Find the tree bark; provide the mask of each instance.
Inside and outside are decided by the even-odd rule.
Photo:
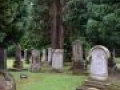
[[[52,33],[52,48],[55,49],[63,49],[64,37],[63,22],[62,20],[63,16],[62,11],[63,13],[62,8],[61,0],[53,0],[52,9],[52,17],[53,15],[52,20],[52,27],[51,25]]]
[[[6,51],[4,47],[0,47],[0,70],[4,70],[7,69],[6,60],[7,54],[6,56]]]

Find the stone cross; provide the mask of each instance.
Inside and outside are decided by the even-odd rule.
[[[32,51],[31,62],[31,71],[34,72],[39,72],[41,68],[40,61],[40,54],[39,50],[34,50]]]
[[[89,53],[89,59],[91,60],[90,69],[90,73],[89,71],[90,75],[90,78],[100,81],[106,81],[108,77],[108,63],[107,65],[108,61],[109,56],[110,58],[110,53],[108,49],[105,47],[101,45],[97,45],[91,49]]]

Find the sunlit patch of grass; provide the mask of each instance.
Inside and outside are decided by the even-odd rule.
[[[43,68],[44,69],[39,73],[32,73],[27,70],[26,71],[16,72],[11,72],[15,78],[17,86],[17,90],[75,90],[77,86],[83,83],[86,78],[86,76],[80,75],[74,76],[76,75],[72,75],[70,71],[67,70],[71,67],[66,66],[68,67],[65,67],[65,69],[63,73],[57,73],[49,72],[50,68],[48,66],[48,68],[46,67],[45,69]],[[20,79],[20,74],[22,74],[23,73],[28,75],[28,78],[26,79]],[[11,66],[13,62],[13,60],[8,60],[8,68],[12,68],[12,66]],[[27,65],[24,63],[25,68],[29,68],[29,65]],[[45,72],[44,70],[45,70],[46,70]],[[49,69],[47,70],[46,69]]]
[[[120,68],[120,58],[116,58],[116,62],[118,67]]]
[[[29,74],[29,78],[25,80],[21,81],[23,80],[21,80],[17,83],[21,85],[18,86],[18,88],[21,88],[18,90],[75,90],[75,88],[85,80],[85,77],[83,76],[76,76],[68,75],[70,76],[66,75],[62,74],[63,75],[59,74],[45,73],[44,74],[42,73],[31,74],[33,73]],[[24,82],[24,84],[21,84],[22,83]]]

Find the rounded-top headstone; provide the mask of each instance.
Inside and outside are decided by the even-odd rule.
[[[89,71],[90,75],[90,79],[91,78],[95,80],[103,81],[107,80],[108,76],[108,63],[107,65],[108,61],[108,58],[110,58],[110,53],[108,49],[104,46],[100,45],[97,45],[91,49],[89,53],[89,60],[91,60],[90,69],[90,73]]]

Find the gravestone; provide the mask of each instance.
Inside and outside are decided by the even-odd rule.
[[[26,60],[27,56],[27,49],[25,49],[24,52],[24,60]]]
[[[51,64],[52,60],[52,48],[48,48],[48,63]]]
[[[90,50],[89,55],[89,56],[91,60],[90,69],[90,71],[89,74],[90,72],[90,76],[93,80],[94,79],[98,80],[103,81],[107,80],[108,76],[108,63],[107,65],[108,61],[109,57],[110,59],[110,54],[109,50],[105,47],[100,45],[98,45],[94,47]]]
[[[107,85],[108,81],[107,83],[108,77],[108,66],[107,62],[108,64],[108,59],[110,58],[110,54],[109,50],[105,47],[100,45],[98,45],[94,47],[90,50],[88,58],[89,59],[91,63],[90,64],[89,76],[89,80],[86,81],[82,88],[83,89],[79,88],[81,89],[78,88],[77,90],[90,90],[90,88],[95,88],[91,90],[107,90],[107,87],[108,83]]]
[[[25,60],[26,64],[29,64],[30,63],[31,51],[32,50],[26,50],[26,56]]]
[[[75,74],[80,73],[85,71],[85,51],[83,46],[83,42],[82,42],[79,40],[75,40],[72,44],[72,49],[73,53],[72,58],[73,63],[72,61],[73,64],[72,65],[73,73]]]
[[[21,48],[20,44],[17,44],[16,46],[15,59],[14,63],[13,64],[13,68],[17,70],[22,70],[23,68],[23,64],[21,56]]]
[[[62,72],[63,70],[63,58],[64,50],[62,49],[55,49],[53,50],[52,59],[52,70],[56,72]]]
[[[0,90],[16,90],[16,84],[15,80],[11,74],[5,71],[0,71]]]
[[[31,60],[31,72],[39,72],[41,68],[40,59],[40,54],[39,50],[34,50],[32,51]]]
[[[44,62],[42,63],[46,62],[47,58],[46,51],[44,48],[42,51],[42,55],[41,62]]]

